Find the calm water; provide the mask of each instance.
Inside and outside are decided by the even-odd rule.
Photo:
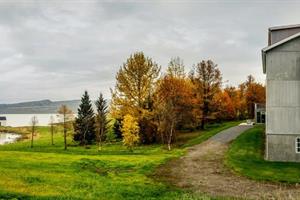
[[[17,139],[21,137],[21,135],[10,133],[0,133],[0,145],[6,144],[8,143],[12,143],[16,141]]]
[[[18,127],[23,126],[30,126],[30,122],[32,117],[35,116],[38,118],[38,126],[45,126],[49,125],[50,121],[50,117],[53,116],[55,120],[56,123],[59,120],[57,114],[0,114],[0,116],[6,116],[7,119],[6,126]]]

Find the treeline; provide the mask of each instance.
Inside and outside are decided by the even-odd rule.
[[[254,118],[254,103],[265,103],[265,87],[261,84],[255,81],[254,76],[248,76],[246,81],[242,83],[237,87],[230,86],[222,87],[222,75],[217,65],[211,60],[204,60],[194,65],[192,70],[186,73],[183,61],[179,58],[172,58],[167,68],[166,72],[161,72],[161,67],[154,61],[150,58],[145,56],[142,52],[137,52],[130,56],[120,69],[116,76],[116,83],[115,87],[112,91],[112,98],[110,110],[111,116],[117,120],[120,124],[129,117],[138,124],[138,142],[143,144],[158,143],[163,143],[167,144],[170,150],[172,142],[176,139],[176,131],[183,129],[204,129],[207,123],[249,118],[250,119]]]
[[[106,140],[112,140],[116,138],[122,139],[124,144],[131,150],[135,144],[147,144],[158,143],[167,144],[169,150],[171,145],[176,139],[176,133],[181,130],[188,130],[205,129],[206,124],[231,120],[254,119],[254,103],[265,103],[265,86],[255,81],[254,77],[249,75],[245,82],[241,83],[238,87],[230,86],[223,87],[222,74],[216,63],[210,60],[203,60],[193,66],[192,70],[187,73],[182,59],[178,57],[171,59],[165,72],[161,72],[161,67],[154,61],[150,58],[145,56],[142,52],[137,52],[130,56],[120,68],[116,76],[116,83],[115,88],[111,89],[112,97],[111,103],[108,110],[107,102],[101,93],[96,102],[96,110],[94,111],[90,98],[86,90],[82,97],[81,103],[78,109],[78,114],[74,122],[70,123],[72,114],[68,108],[62,106],[59,112],[64,131],[65,145],[67,149],[66,140],[68,131],[72,129],[73,140],[84,146],[97,142],[99,151],[101,150],[102,142]]]

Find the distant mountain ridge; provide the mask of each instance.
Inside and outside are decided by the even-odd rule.
[[[48,114],[57,113],[57,111],[62,104],[66,105],[75,113],[77,113],[77,110],[81,100],[56,101],[52,101],[47,99],[45,100],[35,101],[25,102],[10,104],[0,104],[0,114]]]

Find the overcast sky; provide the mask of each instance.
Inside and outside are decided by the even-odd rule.
[[[16,2],[0,0],[0,103],[8,103],[43,99],[60,100],[79,99],[86,88],[94,100],[99,92],[103,92],[106,98],[110,98],[109,88],[114,86],[116,72],[129,55],[136,51],[142,51],[164,68],[172,57],[178,56],[183,59],[188,72],[195,63],[205,59],[211,59],[219,65],[224,80],[228,80],[227,84],[236,85],[244,81],[247,75],[253,74],[257,80],[264,83],[261,62],[261,49],[267,45],[267,29],[271,26],[300,23],[300,4],[295,1],[248,1],[237,0],[217,1],[213,0],[184,2],[180,1],[131,1],[124,3],[124,1],[61,1],[53,2],[41,1],[37,2],[26,0]]]

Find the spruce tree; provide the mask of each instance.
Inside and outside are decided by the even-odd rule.
[[[113,131],[116,136],[117,139],[122,139],[123,135],[122,137],[121,126],[121,121],[123,120],[119,119],[115,119],[113,126]]]
[[[87,91],[85,91],[84,94],[81,99],[81,104],[79,105],[77,118],[76,118],[75,122],[75,126],[74,141],[79,141],[81,146],[82,145],[90,144],[96,139],[95,128],[94,112],[93,110],[91,101]]]
[[[98,99],[95,104],[96,104],[97,111],[96,116],[96,139],[97,137],[98,150],[101,150],[102,146],[102,142],[107,132],[107,129],[109,121],[108,122],[107,117],[108,109],[107,102],[103,97],[102,93],[100,93],[100,95]]]

